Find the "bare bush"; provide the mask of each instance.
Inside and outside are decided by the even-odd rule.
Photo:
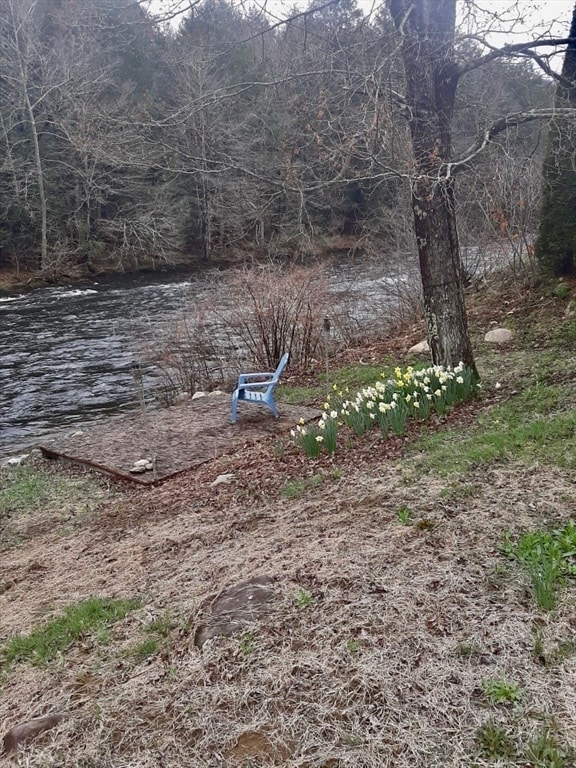
[[[326,273],[321,267],[299,267],[286,270],[270,267],[257,267],[236,272],[227,285],[234,303],[229,312],[229,324],[234,335],[239,339],[248,357],[263,368],[274,370],[284,352],[290,353],[290,366],[303,369],[320,353],[324,318],[330,314],[334,301]]]
[[[154,349],[149,349],[145,358],[159,370],[161,382],[158,397],[164,403],[172,402],[177,393],[218,388],[231,388],[239,371],[247,367],[274,370],[284,352],[288,352],[292,369],[305,369],[323,353],[324,318],[331,315],[338,330],[347,326],[347,310],[344,306],[339,310],[338,298],[331,288],[327,271],[320,267],[293,267],[288,270],[267,265],[230,273],[225,281],[216,281],[191,301],[181,321],[166,330],[165,338],[157,341]]]
[[[416,324],[423,321],[424,315],[423,295],[418,273],[414,273],[405,278],[398,278],[390,288],[387,318],[387,323],[390,328],[402,329]]]
[[[287,269],[272,265],[254,267],[227,273],[224,280],[221,275],[191,299],[181,321],[166,329],[165,339],[159,339],[145,358],[159,370],[161,383],[158,399],[169,404],[178,393],[220,388],[231,390],[241,370],[275,370],[282,355],[289,352],[291,370],[307,371],[319,360],[341,348],[379,337],[393,329],[410,326],[423,320],[422,292],[416,263],[404,253],[385,265],[362,271],[332,270],[325,265],[292,267]]]
[[[165,339],[159,342],[156,348],[148,350],[146,357],[160,372],[161,383],[158,393],[158,399],[165,403],[173,402],[175,395],[183,392],[192,394],[196,391],[205,389],[210,390],[220,387],[229,387],[234,377],[236,368],[231,353],[233,345],[227,343],[226,329],[220,329],[212,297],[216,294],[209,294],[210,298],[194,302],[176,325],[167,329]]]

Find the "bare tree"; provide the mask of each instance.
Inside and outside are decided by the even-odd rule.
[[[458,203],[473,235],[488,221],[497,233],[512,219],[520,168],[532,177],[536,161],[517,163],[526,125],[553,113],[534,109],[535,101],[516,97],[521,88],[504,86],[512,78],[522,81],[521,66],[508,63],[513,55],[546,66],[546,58],[536,52],[544,41],[495,48],[471,34],[465,42],[455,37],[455,0],[391,0],[378,17],[362,15],[354,2],[314,1],[309,8],[277,23],[222,0],[189,3],[178,31],[154,29],[139,3],[122,0],[80,0],[71,6],[61,0],[0,0],[0,6],[19,11],[35,7],[17,39],[5,13],[0,20],[0,54],[9,87],[0,92],[0,142],[5,159],[0,170],[0,190],[10,203],[0,210],[0,236],[15,244],[17,228],[34,230],[52,266],[62,253],[78,268],[132,268],[161,259],[194,259],[199,252],[206,258],[230,249],[293,256],[348,237],[382,259],[395,249],[404,255],[418,247],[429,333],[435,362],[474,364],[466,323],[461,259],[454,180],[457,171],[476,169],[461,176]],[[525,217],[510,224],[507,236],[528,225],[536,204],[532,193]],[[479,88],[484,93],[486,108],[465,108],[478,103]],[[12,49],[20,44],[23,69]],[[491,164],[497,148],[497,173]],[[415,232],[407,226],[411,212]]]
[[[411,134],[415,168],[411,179],[414,222],[423,288],[427,328],[434,362],[454,366],[460,359],[476,372],[468,331],[463,288],[463,271],[456,222],[454,184],[454,174],[470,166],[499,135],[511,128],[537,120],[573,116],[572,108],[534,109],[507,114],[485,125],[469,148],[454,158],[452,151],[452,130],[456,91],[460,78],[482,66],[504,57],[524,57],[535,63],[548,75],[556,76],[547,57],[538,53],[544,46],[572,45],[572,40],[547,38],[497,47],[484,42],[489,52],[476,55],[461,63],[456,60],[455,42],[456,0],[388,0],[388,6],[399,37],[406,84],[405,103]],[[570,77],[559,76],[564,88],[573,84],[572,72],[576,65],[576,59],[568,59],[565,68]]]
[[[8,120],[12,128],[18,125],[28,134],[33,150],[33,161],[37,206],[30,209],[32,218],[37,211],[40,219],[40,269],[45,272],[48,268],[47,207],[45,184],[45,169],[39,139],[41,116],[40,109],[47,92],[42,81],[41,68],[41,57],[35,47],[35,39],[31,33],[37,8],[35,0],[27,2],[18,2],[14,0],[4,0],[3,5],[1,60],[4,83],[16,96],[14,103],[15,110],[9,114]],[[4,136],[7,146],[7,157],[10,158],[12,176],[15,182],[14,191],[18,190],[17,173],[17,165],[15,161],[15,148],[11,140],[11,134],[18,133],[7,129],[7,123],[3,121]],[[29,198],[26,193],[27,203]]]

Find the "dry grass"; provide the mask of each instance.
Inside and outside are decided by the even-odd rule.
[[[541,468],[507,467],[473,479],[481,490],[473,502],[449,503],[440,495],[444,485],[427,478],[406,487],[396,466],[380,468],[378,479],[350,471],[323,492],[295,502],[263,500],[251,507],[234,498],[247,488],[212,490],[213,502],[197,507],[183,479],[172,490],[173,503],[166,509],[165,488],[146,493],[68,539],[55,532],[12,551],[3,558],[2,575],[14,585],[2,596],[2,634],[31,627],[41,614],[94,594],[144,598],[147,607],[118,625],[111,645],[72,648],[63,663],[47,669],[14,667],[4,685],[0,718],[4,727],[47,711],[67,711],[71,718],[24,753],[22,765],[91,765],[114,766],[251,764],[301,766],[342,765],[365,766],[469,766],[477,728],[492,716],[481,695],[483,680],[505,674],[521,684],[530,716],[522,724],[523,734],[536,730],[542,717],[553,717],[567,738],[575,739],[574,664],[570,659],[556,673],[542,666],[532,651],[536,620],[550,644],[573,635],[573,615],[567,599],[554,619],[538,615],[524,585],[509,575],[497,575],[503,531],[536,525],[552,508],[557,519],[569,518],[574,485]],[[206,596],[255,573],[275,576],[277,598],[268,617],[253,628],[254,652],[244,655],[239,636],[209,641],[201,651],[192,644],[197,616]],[[157,654],[138,665],[125,651],[142,640],[142,628],[151,618],[170,613],[174,628]],[[404,504],[429,525],[401,526],[395,513]],[[300,609],[294,598],[301,587],[311,591],[313,602]]]
[[[477,730],[486,723],[503,724],[521,745],[549,727],[563,744],[576,743],[576,661],[573,654],[545,666],[535,651],[536,638],[551,651],[574,636],[573,592],[564,591],[555,614],[539,612],[521,575],[500,553],[504,532],[538,527],[544,520],[567,521],[575,512],[574,477],[549,467],[516,463],[495,464],[446,481],[429,474],[414,478],[401,458],[403,440],[385,444],[368,438],[347,454],[337,455],[338,473],[328,459],[309,463],[292,449],[263,441],[249,450],[210,462],[159,487],[113,495],[72,530],[57,525],[2,553],[0,568],[0,638],[31,629],[41,618],[91,595],[140,598],[145,606],[116,624],[107,644],[89,637],[69,649],[59,662],[40,669],[22,663],[3,672],[0,704],[0,735],[20,721],[53,711],[69,713],[67,720],[20,751],[20,766],[104,768],[285,766],[289,768],[455,768],[532,764],[522,760],[504,762],[481,753]],[[238,635],[208,641],[200,650],[193,643],[206,601],[228,586],[255,575],[273,576],[275,596],[266,615]],[[501,678],[514,681],[522,692],[518,704],[496,706],[485,697],[485,681]],[[297,499],[285,499],[280,490],[288,479],[314,475],[324,479]],[[133,651],[151,634],[158,641],[155,653],[139,655]],[[232,485],[209,485],[221,471],[236,474]],[[397,510],[409,508],[412,525],[401,525]],[[296,600],[300,589],[311,593],[309,604]]]

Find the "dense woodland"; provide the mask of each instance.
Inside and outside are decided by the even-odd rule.
[[[176,263],[192,264],[246,255],[294,258],[342,246],[381,256],[414,252],[410,187],[413,164],[406,106],[400,96],[406,85],[393,22],[386,7],[368,17],[350,0],[317,6],[315,13],[299,12],[286,24],[255,10],[244,10],[227,0],[204,0],[169,26],[148,15],[140,5],[122,0],[0,0],[0,266],[64,275]],[[458,178],[455,189],[461,245],[481,245],[503,235],[521,253],[537,230],[546,123],[534,121],[501,132]],[[453,123],[453,153],[463,153],[487,125],[500,116],[553,104],[554,84],[528,60],[500,57],[460,77]],[[479,44],[472,36],[456,35],[456,59],[462,63],[479,54]]]

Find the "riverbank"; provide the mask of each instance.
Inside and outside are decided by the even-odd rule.
[[[38,277],[32,273],[18,271],[4,268],[0,270],[0,295],[4,294],[6,295],[19,293],[39,287],[41,283]]]
[[[512,765],[564,768],[574,765],[576,742],[574,691],[576,680],[573,610],[576,587],[569,573],[550,584],[556,607],[546,611],[513,546],[526,531],[560,531],[570,524],[576,509],[575,285],[570,282],[563,298],[548,289],[510,283],[505,290],[487,286],[469,298],[470,323],[484,388],[482,397],[431,423],[410,429],[406,437],[383,440],[375,433],[347,440],[333,458],[306,459],[287,436],[270,435],[212,460],[157,487],[133,489],[95,475],[37,460],[0,477],[0,630],[5,660],[0,663],[0,736],[34,716],[57,712],[67,715],[56,728],[21,750],[28,766],[56,765],[63,754],[67,765],[143,768],[161,762],[166,768],[228,766],[459,768]],[[334,379],[354,389],[383,365],[408,364],[399,336],[346,354]],[[482,341],[491,325],[507,326],[516,333],[511,344],[493,348]],[[322,381],[306,381],[304,390],[291,383],[289,400],[324,398]],[[93,598],[80,635],[68,634],[68,623]]]
[[[17,294],[48,286],[72,285],[104,277],[110,278],[116,275],[135,275],[158,274],[182,271],[187,271],[192,274],[215,270],[223,270],[257,263],[270,264],[271,255],[264,249],[234,249],[219,253],[216,258],[207,261],[196,255],[187,255],[175,256],[172,261],[159,263],[154,261],[132,268],[114,269],[109,263],[89,269],[78,265],[71,265],[66,269],[46,274],[36,270],[24,270],[7,267],[0,268],[0,294]],[[350,257],[361,257],[364,253],[362,244],[357,237],[339,235],[321,238],[306,251],[294,252],[287,248],[279,251],[274,261],[280,263],[298,263],[314,261],[324,261],[345,256]]]
[[[248,333],[242,340],[237,334],[249,317],[254,331],[258,326],[258,313],[267,312],[266,301],[273,301],[278,321],[274,346],[291,344],[293,368],[308,368],[311,358],[324,357],[323,320],[330,313],[332,328],[331,358],[340,355],[344,343],[360,333],[375,336],[388,322],[387,306],[392,314],[400,295],[410,291],[409,273],[405,271],[391,279],[392,266],[371,267],[347,260],[343,262],[287,270],[259,267],[244,270],[208,271],[194,275],[181,270],[142,275],[115,275],[75,285],[53,286],[11,297],[0,297],[0,343],[3,359],[2,393],[5,407],[0,412],[0,457],[63,432],[74,432],[96,421],[140,409],[140,385],[133,373],[140,368],[145,398],[150,407],[169,402],[178,393],[230,388],[244,362],[238,359],[247,349],[250,363],[266,366]],[[256,306],[250,292],[259,283],[262,305]],[[296,310],[302,299],[310,306],[309,315]],[[235,321],[228,312],[231,306],[239,307]],[[312,324],[304,334],[303,322]]]
[[[131,272],[118,271],[88,272],[77,271],[69,273],[63,273],[52,276],[47,276],[38,271],[31,272],[6,269],[0,270],[0,296],[15,295],[26,293],[42,288],[64,286],[72,286],[104,278],[111,278],[118,276],[134,275],[135,277],[149,274],[156,275],[168,273],[193,272],[195,268],[188,265],[181,265],[175,264],[155,269],[145,268]]]

